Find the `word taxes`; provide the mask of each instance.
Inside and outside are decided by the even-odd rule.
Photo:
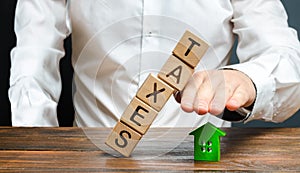
[[[106,140],[106,144],[123,155],[124,156],[129,157],[135,147],[149,128],[159,112],[163,107],[173,93],[179,91],[183,90],[189,79],[192,75],[195,68],[207,50],[209,46],[207,43],[189,31],[186,31],[177,44],[172,53],[160,71],[157,76],[150,74],[138,90],[136,96],[132,99],[130,103],[123,113],[121,117]]]

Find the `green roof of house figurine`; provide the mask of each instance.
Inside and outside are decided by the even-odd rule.
[[[220,159],[220,136],[224,136],[227,134],[221,130],[210,123],[206,123],[206,124],[202,126],[191,132],[190,131],[190,135],[194,135],[194,160],[205,161],[219,161]]]

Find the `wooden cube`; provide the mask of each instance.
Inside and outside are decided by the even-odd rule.
[[[141,138],[143,136],[137,132],[126,125],[120,122],[118,122],[108,137],[105,143],[112,148],[120,153],[124,156],[129,157],[135,147]]]
[[[194,71],[194,69],[190,67],[183,62],[179,59],[173,55],[172,54],[162,68],[158,75],[158,77],[176,89],[180,91],[182,91],[189,79],[192,75]]]
[[[142,101],[136,97],[134,97],[131,102],[126,109],[123,114],[120,121],[126,124],[141,134],[145,134],[156,117],[158,113],[152,108]]]
[[[175,55],[183,61],[193,68],[195,68],[201,59],[204,55],[209,46],[206,42],[192,33],[188,31],[187,30],[177,44],[173,51],[174,56]]]
[[[137,97],[153,108],[157,111],[160,111],[174,91],[174,89],[164,82],[152,74],[150,74],[140,88],[137,93]]]

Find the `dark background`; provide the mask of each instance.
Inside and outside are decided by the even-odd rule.
[[[13,28],[14,18],[14,13],[15,7],[17,0],[0,0],[0,34],[1,38],[0,55],[0,126],[11,126],[11,117],[10,104],[8,98],[9,79],[10,71],[10,53],[11,49],[15,46],[16,40]],[[72,126],[73,117],[74,111],[72,103],[72,76],[73,70],[71,66],[71,61],[70,57],[71,53],[71,39],[67,38],[65,42],[66,57],[61,60],[60,65],[61,74],[63,82],[62,94],[58,106],[58,115],[60,126]],[[289,16],[289,23],[291,27],[295,28],[298,32],[298,37],[299,39],[300,27],[300,18],[299,20],[300,13],[299,9],[300,5],[300,0],[282,0],[285,7]],[[278,124],[262,122],[263,121],[253,121],[246,124],[238,123],[232,126],[251,127],[268,127],[272,126],[281,127],[300,127],[300,110],[292,117],[283,123]],[[237,61],[235,53],[232,58],[232,63],[236,63]]]

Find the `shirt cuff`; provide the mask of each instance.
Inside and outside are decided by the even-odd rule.
[[[56,105],[50,104],[47,105],[43,105],[43,107],[30,107],[24,108],[12,109],[12,126],[17,127],[58,127],[59,125],[57,119],[56,111],[52,111],[56,109]]]
[[[32,77],[24,77],[15,83],[9,90],[9,98],[11,102],[12,122],[12,126],[24,126],[28,127],[49,126],[58,126],[57,113],[56,114],[57,107],[57,103],[41,88],[36,80]]]
[[[275,82],[274,78],[270,77],[270,73],[266,72],[266,70],[260,63],[254,62],[246,62],[246,63],[231,65],[220,68],[223,69],[231,69],[240,71],[247,75],[252,81],[255,85],[256,89],[256,98],[252,111],[250,115],[245,122],[245,123],[250,121],[253,120],[259,120],[272,121],[273,113],[273,103],[272,101],[275,94]]]

